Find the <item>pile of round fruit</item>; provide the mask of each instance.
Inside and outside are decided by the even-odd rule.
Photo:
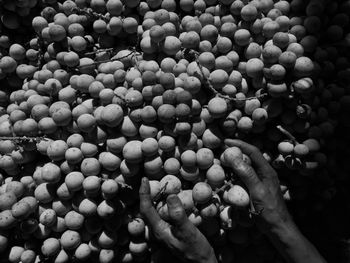
[[[150,262],[155,254],[148,229],[139,212],[138,191],[142,175],[149,178],[154,204],[163,219],[167,219],[166,195],[177,194],[183,203],[189,218],[206,236],[214,246],[220,262],[283,262],[256,229],[250,217],[249,193],[225,161],[225,138],[239,138],[260,148],[269,162],[280,171],[281,189],[286,200],[299,202],[317,195],[318,203],[309,209],[318,209],[334,195],[332,180],[327,174],[335,156],[330,138],[339,122],[348,123],[347,116],[339,113],[350,110],[349,83],[349,1],[313,0],[273,1],[269,0],[67,0],[2,0],[1,4],[0,51],[0,222],[0,257],[14,263],[91,261],[104,263],[113,262]],[[316,186],[304,183],[322,174],[322,179]]]

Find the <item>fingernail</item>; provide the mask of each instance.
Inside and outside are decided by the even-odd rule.
[[[234,158],[233,161],[233,163],[232,163],[234,167],[238,168],[238,167],[242,166],[243,160],[242,160],[238,158]]]
[[[177,203],[177,196],[173,194],[171,195],[169,195],[167,199],[167,200],[168,205],[172,206],[170,205],[176,205]]]

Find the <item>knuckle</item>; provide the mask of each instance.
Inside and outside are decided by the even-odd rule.
[[[252,153],[257,154],[261,153],[260,152],[260,151],[256,146],[252,145],[250,145],[250,149]]]
[[[140,204],[140,213],[145,216],[146,216],[148,211],[149,211],[150,207],[148,203],[144,202]]]
[[[143,217],[147,218],[146,213],[146,209],[144,207],[140,207],[140,213]]]
[[[266,188],[264,187],[257,187],[254,192],[256,193],[254,194],[258,197],[260,198],[258,199],[264,199],[267,195],[268,192]]]
[[[145,205],[141,203],[140,206],[140,210],[141,214],[145,214],[146,209]]]
[[[255,179],[255,174],[253,170],[247,167],[244,169],[244,171],[246,174],[247,178],[251,179]]]
[[[168,238],[167,232],[167,228],[162,221],[160,221],[153,226],[153,230],[154,236],[158,241],[166,241]]]
[[[176,208],[170,211],[173,217],[178,218],[180,218],[183,214],[183,210],[180,208]]]
[[[236,161],[238,162],[234,162],[233,165],[234,168],[237,172],[246,173],[249,171],[249,166],[248,168],[247,164],[242,161]]]
[[[154,235],[155,239],[159,241],[163,241],[165,237],[164,232],[158,229],[154,231]]]
[[[256,175],[254,170],[251,168],[247,167],[243,170],[241,171],[245,174],[245,178],[250,181],[253,182],[258,182],[258,179]]]

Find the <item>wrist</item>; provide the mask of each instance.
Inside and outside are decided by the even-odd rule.
[[[300,243],[301,240],[304,239],[303,236],[298,228],[292,219],[290,219],[285,221],[281,221],[277,224],[275,224],[265,233],[272,242],[273,243],[279,247],[286,248],[290,247],[291,246],[296,243]]]
[[[286,209],[268,209],[270,210],[263,211],[263,215],[259,218],[258,223],[261,227],[263,232],[268,235],[271,234],[278,234],[281,232],[288,232],[297,229],[292,217]]]
[[[297,262],[320,263],[326,263],[326,262],[315,248],[303,235],[291,218],[290,220],[277,224],[269,230],[266,234],[277,249],[286,260],[288,262]]]
[[[281,221],[271,226],[267,234],[272,237],[275,236],[279,237],[284,237],[289,239],[300,233],[298,228],[292,220],[281,220]]]

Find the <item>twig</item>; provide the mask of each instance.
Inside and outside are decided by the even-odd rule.
[[[96,61],[90,64],[82,65],[77,66],[78,69],[86,67],[89,67],[93,65],[98,65],[104,63],[116,61],[119,61],[130,56],[134,55],[137,52],[133,50],[131,51],[130,52],[130,53],[122,57],[118,58],[111,59],[99,61]]]
[[[223,192],[232,186],[232,184],[230,183],[225,183],[222,187],[215,189],[214,193],[217,194],[219,194]]]
[[[85,56],[93,55],[98,53],[105,52],[111,52],[117,49],[115,48],[108,48],[104,49],[98,49],[95,51],[84,53]]]
[[[139,59],[137,55],[139,54],[143,54],[134,50],[135,51],[132,55],[132,58],[130,59],[135,59],[135,65],[134,65],[139,72],[142,72],[140,68],[139,67]]]
[[[250,202],[249,207],[249,214],[251,218],[254,216],[258,216],[263,212],[264,208],[262,208],[258,210],[257,211],[252,200],[252,198],[250,194],[249,196],[250,199],[249,204]]]
[[[42,67],[43,62],[44,58],[44,52],[43,52],[45,45],[44,46],[44,41],[40,35],[38,34],[37,33],[38,47],[38,56],[37,67],[41,69]]]
[[[280,125],[279,125],[275,127],[277,128],[277,129],[286,136],[292,141],[293,141],[294,144],[298,144],[298,142],[294,136]]]
[[[77,7],[73,7],[71,11],[76,13],[77,14],[85,15],[93,17],[99,19],[101,19],[108,22],[111,19],[107,17],[96,12],[95,12],[90,8],[86,8],[82,9]]]
[[[41,137],[30,137],[24,136],[20,137],[16,136],[10,137],[2,136],[1,135],[0,140],[9,140],[22,142],[25,141],[31,142],[34,141],[38,142],[44,140],[48,140],[45,136]]]
[[[210,81],[205,75],[203,71],[203,66],[199,63],[198,56],[199,58],[199,54],[198,52],[194,50],[190,50],[190,54],[191,53],[195,56],[195,60],[201,72],[202,78],[204,79],[205,83],[205,87],[207,87],[214,95],[233,102],[248,101],[248,100],[257,99],[261,100],[268,96],[268,94],[266,93],[264,93],[258,96],[249,97],[245,98],[233,98],[227,95],[225,95],[217,91],[213,86]]]
[[[132,190],[133,189],[132,186],[131,186],[127,184],[122,182],[118,182],[118,183],[122,188],[126,188]],[[107,180],[109,179],[104,179]],[[104,180],[103,178],[102,180]]]
[[[168,182],[165,183],[165,184],[160,190],[154,197],[152,200],[153,202],[158,203],[164,196],[165,191],[168,184]]]

